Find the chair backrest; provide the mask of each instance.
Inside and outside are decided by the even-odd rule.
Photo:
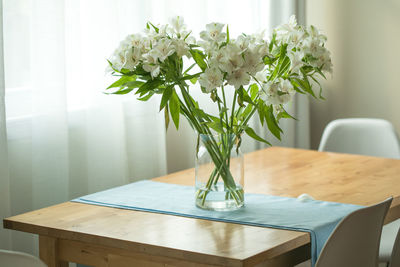
[[[390,267],[400,267],[400,230],[399,228],[397,235],[396,240],[395,240],[391,256],[390,265]]]
[[[400,159],[400,143],[393,125],[388,121],[380,119],[354,118],[349,119],[340,119],[330,122],[326,127],[323,133],[318,151],[325,151],[357,154],[381,157]]]
[[[378,267],[378,256],[381,233],[384,219],[392,201],[392,197],[381,203],[354,211],[348,215],[338,224],[325,244],[316,263],[316,267]]]
[[[0,250],[0,267],[48,267],[41,260],[29,254],[18,252],[6,250]]]

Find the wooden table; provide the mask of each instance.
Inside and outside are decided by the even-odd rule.
[[[308,233],[248,226],[151,213],[134,211],[68,202],[4,219],[4,228],[39,234],[40,258],[50,266],[67,266],[67,262],[75,262],[95,266],[251,266],[290,266],[309,258],[310,238]],[[247,192],[296,197],[303,193],[307,193],[320,200],[366,205],[373,204],[393,195],[394,199],[386,221],[388,222],[400,217],[400,161],[380,158],[275,147],[245,154],[245,188]],[[194,184],[194,170],[190,169],[155,179],[156,181],[190,185]]]

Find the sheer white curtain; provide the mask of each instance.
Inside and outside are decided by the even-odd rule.
[[[256,0],[246,1],[233,1],[157,0],[147,1],[117,0],[113,1],[103,0],[3,0],[3,34],[4,54],[0,54],[0,210],[1,218],[62,202],[78,196],[137,180],[159,176],[171,171],[189,167],[194,163],[194,140],[192,131],[185,123],[178,134],[172,127],[165,133],[163,115],[158,113],[159,98],[148,102],[137,101],[134,96],[108,96],[102,93],[112,79],[105,75],[106,59],[121,40],[128,34],[141,31],[148,20],[157,23],[166,23],[168,18],[180,14],[196,35],[201,31],[206,23],[213,21],[228,23],[232,36],[245,32],[254,32],[266,28],[268,34],[272,27],[288,19],[291,14],[298,13],[297,0],[275,1]],[[307,112],[301,111],[297,101],[290,106],[292,113],[300,119],[300,124],[288,121],[284,123],[285,135],[283,145],[307,147],[308,134],[299,135],[301,124],[307,133],[308,123]],[[0,247],[36,253],[36,239],[28,234],[0,229]],[[260,148],[258,144],[247,139],[244,152]],[[266,132],[260,126],[258,132]],[[202,96],[206,106],[207,99]]]
[[[8,162],[7,143],[6,124],[4,99],[5,99],[4,69],[3,54],[3,27],[0,28],[0,217],[1,219],[7,216],[10,216],[10,210],[9,177]],[[0,230],[0,248],[5,248],[7,249],[11,248],[11,237],[9,231]],[[0,23],[2,27],[3,25],[2,23],[3,19],[2,7],[2,3],[0,0]]]

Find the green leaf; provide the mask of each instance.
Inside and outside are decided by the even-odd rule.
[[[253,106],[252,105],[248,105],[245,109],[241,115],[241,119],[244,120],[250,113],[253,109]]]
[[[134,80],[136,81],[131,81],[126,83],[124,86],[128,88],[133,88],[131,89],[137,88],[143,85],[145,83],[141,81],[138,81]]]
[[[130,76],[135,75],[135,72],[128,69],[122,68],[124,69],[119,70],[114,67],[112,63],[108,60],[107,61],[112,69],[113,69],[113,71],[121,74]]]
[[[186,75],[186,73],[187,73],[197,64],[195,63],[194,63],[186,69],[183,74]]]
[[[193,77],[195,78],[191,78],[190,81],[192,84],[196,84],[197,80],[197,77]]]
[[[271,57],[267,55],[267,57],[266,55],[263,59],[264,64],[266,65],[270,65],[274,63],[277,59],[278,58],[272,57]]]
[[[263,142],[271,146],[271,143],[270,143],[256,134],[256,133],[251,127],[247,127],[245,130],[246,134],[254,139],[258,141]]]
[[[272,39],[269,45],[269,51],[271,54],[271,52],[276,41],[276,32],[273,32],[272,37]]]
[[[281,135],[282,130],[279,126],[277,122],[273,113],[273,110],[272,105],[270,106],[265,106],[267,110],[266,109],[266,113],[267,113],[265,118],[267,123],[267,126],[270,131],[274,136],[280,140],[281,140],[280,133]]]
[[[147,92],[156,88],[163,84],[164,81],[160,80],[148,80],[146,83],[142,84],[136,92],[135,94],[140,94],[141,96],[147,93]]]
[[[215,102],[218,101],[218,97],[215,90],[213,90],[210,95],[210,97],[214,103]]]
[[[327,79],[325,75],[323,73],[320,68],[315,68],[315,71],[319,74],[325,79]]]
[[[257,109],[259,115],[259,119],[262,126],[264,125],[264,120],[266,116],[265,111],[266,109],[263,107],[265,106],[264,102],[260,99],[258,102]]]
[[[142,97],[138,98],[138,100],[142,101],[146,101],[150,99],[154,94],[154,93],[150,91],[148,94]]]
[[[230,109],[223,107],[222,107],[219,113],[220,117],[223,117],[225,113]]]
[[[183,40],[185,41],[190,35],[192,32],[191,30],[190,32],[188,32],[186,36],[184,36]]]
[[[148,22],[154,29],[156,33],[159,33],[159,28],[154,25],[150,22]]]
[[[168,104],[167,104],[164,110],[165,127],[166,131],[168,128],[170,119],[169,118],[169,111]]]
[[[195,108],[194,110],[193,108],[193,113],[200,118],[204,119],[208,121],[210,121],[210,115],[209,115],[203,111],[203,110],[199,108]]]
[[[297,82],[292,78],[293,79],[289,79],[291,83],[293,86],[294,90],[302,94],[304,94],[306,93],[299,88],[300,86],[301,85]]]
[[[237,104],[238,102],[239,106],[244,107],[246,106],[243,104],[244,93],[242,93],[246,91],[244,90],[243,86],[242,86],[237,90],[236,90],[238,94],[237,99]]]
[[[196,78],[203,72],[199,72],[201,73],[197,73],[192,75],[187,75],[179,79],[179,81],[190,80],[194,78],[198,79]]]
[[[287,53],[287,48],[288,44],[283,44],[280,48],[280,60],[283,60],[285,57]]]
[[[315,98],[317,98],[314,93],[309,82],[307,78],[307,76],[302,76],[305,78],[303,79],[295,78],[291,79],[294,80],[296,84],[296,86],[302,89],[306,92],[313,96]]]
[[[175,125],[176,129],[179,129],[179,123],[180,109],[180,105],[179,98],[174,89],[172,92],[172,94],[169,100],[170,113],[173,121]]]
[[[301,72],[307,74],[314,70],[314,68],[312,66],[306,65],[302,67],[301,68]]]
[[[290,66],[290,61],[289,57],[285,56],[285,57],[282,62],[279,66],[278,77],[280,76],[288,70]]]
[[[318,85],[320,90],[319,91],[319,98],[323,100],[325,100],[325,99],[322,95],[322,91],[323,89],[320,83],[317,79],[312,76],[310,76]]]
[[[169,100],[172,94],[173,90],[173,86],[169,86],[164,90],[161,100],[160,105],[160,109],[159,109],[160,111],[165,107]]]
[[[125,75],[134,75],[134,71],[124,68],[123,67],[120,71],[120,73],[124,74]]]
[[[204,54],[199,50],[191,49],[190,52],[193,58],[197,64],[202,70],[203,72],[207,67],[207,63],[206,65],[205,58],[206,58]]]
[[[255,83],[251,85],[250,88],[250,95],[252,100],[254,101],[257,95],[258,95],[259,89],[258,85]]]
[[[113,92],[110,94],[122,95],[130,93],[134,88],[126,88],[128,89],[124,89],[114,92]]]
[[[277,117],[278,122],[281,118],[285,118],[297,120],[296,118],[289,114],[286,110],[282,108],[284,110],[280,112],[277,116]]]
[[[238,89],[242,91],[242,93],[243,101],[251,104],[255,105],[255,104],[252,100],[250,96],[248,94],[246,90],[242,87],[241,87]]]
[[[206,125],[214,130],[219,133],[224,133],[223,128],[220,122],[218,121],[211,121],[213,122],[209,122],[205,123]]]
[[[269,78],[268,80],[270,81],[275,79],[276,78],[285,71],[285,68],[288,68],[290,65],[290,59],[286,57],[287,49],[287,44],[285,44],[280,47],[279,58],[279,60],[273,72]],[[286,65],[289,64],[288,66]]]
[[[227,45],[228,44],[230,40],[229,33],[229,27],[227,24],[226,33],[227,31],[226,40]]]
[[[137,77],[136,75],[132,76],[127,76],[123,75],[125,76],[121,76],[121,78],[116,81],[108,87],[106,89],[114,88],[116,87],[120,87],[124,85],[126,83],[131,81],[135,81]]]

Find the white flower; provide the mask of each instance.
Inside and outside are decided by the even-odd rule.
[[[302,30],[295,30],[290,32],[289,31],[287,41],[289,45],[288,46],[288,50],[290,50],[294,47],[295,47],[299,46],[302,41],[303,41],[305,34]]]
[[[279,105],[287,103],[291,100],[294,95],[296,91],[294,89],[292,84],[287,80],[280,79],[280,80],[276,82],[272,82],[270,81],[263,84],[261,90],[259,91],[259,95],[262,100],[268,105]]]
[[[307,28],[307,33],[313,38],[319,39],[321,42],[325,42],[327,39],[326,35],[320,34],[318,29],[311,25]]]
[[[255,74],[263,69],[265,65],[264,64],[262,58],[262,56],[255,51],[251,50],[246,50],[248,51],[244,52],[244,62],[245,60],[244,68],[246,72],[250,73],[250,75],[255,75]]]
[[[250,35],[251,37],[252,42],[259,43],[263,43],[265,42],[264,38],[265,34],[265,30],[261,30],[263,31],[260,31],[254,34]]]
[[[264,56],[270,55],[269,50],[269,44],[265,41],[257,45],[255,49],[257,50],[257,52],[261,58],[266,57]]]
[[[332,74],[332,64],[331,60],[330,53],[325,47],[319,47],[319,48],[315,54],[316,55],[312,55],[317,59],[313,62],[312,61],[312,65],[321,68],[321,66],[323,71],[324,71]]]
[[[208,41],[221,42],[225,40],[226,38],[226,33],[223,33],[222,30],[224,26],[224,24],[218,23],[211,23],[206,25],[206,31],[202,31],[200,34],[200,37],[204,40]]]
[[[143,46],[141,44],[141,35],[129,35],[121,42],[119,46],[114,52],[109,61],[112,62],[114,68],[120,70],[124,68],[132,70],[138,65],[142,57],[143,50]]]
[[[302,60],[304,56],[304,53],[302,51],[298,51],[294,52],[291,52],[287,54],[291,62],[290,72],[300,74],[300,69],[303,65],[304,64]]]
[[[280,78],[280,88],[281,92],[282,92],[289,95],[289,96],[293,96],[296,92],[294,89],[294,88],[290,81],[285,79]]]
[[[223,57],[221,61],[222,62],[221,66],[220,66],[222,70],[230,74],[235,71],[240,69],[243,65],[244,64],[244,60],[242,54],[241,55],[241,50],[237,45],[233,43],[230,43],[221,49],[223,49],[222,53],[223,52],[224,53]]]
[[[240,35],[235,41],[234,39],[235,44],[239,47],[242,52],[246,50],[249,46],[250,45],[251,37],[249,36]]]
[[[152,27],[154,26],[149,25],[149,28],[145,28],[144,32],[148,38],[154,41],[167,37],[168,27],[168,25],[154,25],[158,28],[158,32]]]
[[[205,54],[210,55],[212,55],[218,52],[216,51],[219,51],[218,46],[218,44],[214,42],[205,41],[203,40],[199,40],[197,43],[198,45],[204,49]]]
[[[320,40],[311,37],[307,37],[302,43],[302,50],[303,50],[305,54],[310,54],[313,56],[315,56],[320,46]]]
[[[158,63],[158,56],[159,56],[155,50],[153,50],[148,53],[144,55],[143,69],[148,72],[150,72],[152,77],[154,78],[158,76],[160,72],[160,67]]]
[[[186,24],[185,26],[183,17],[177,16],[171,19],[170,20],[171,25],[173,30],[177,35],[181,35],[182,32],[186,30]]]
[[[208,93],[215,89],[219,87],[223,84],[223,74],[218,68],[212,67],[213,68],[208,68],[200,75],[199,80],[200,85],[206,89],[204,90]]]
[[[178,57],[187,56],[187,57],[191,57],[191,55],[189,51],[189,45],[182,39],[172,39],[172,43],[175,51],[176,52]]]
[[[164,60],[175,52],[175,48],[172,44],[172,42],[170,39],[164,38],[157,43],[153,49],[157,52],[155,53],[158,54],[158,57],[161,62],[164,62]]]
[[[290,18],[288,23],[286,24],[281,25],[276,28],[277,38],[279,40],[287,40],[288,36],[291,32],[295,31],[297,27],[297,23],[296,18],[293,14]]]
[[[227,76],[227,80],[228,84],[232,85],[236,88],[234,89],[238,89],[241,87],[239,86],[248,85],[250,81],[250,77],[243,69],[239,69]]]
[[[263,86],[259,92],[259,97],[267,104],[280,104],[280,102],[278,96],[279,83],[267,82],[261,85]]]
[[[256,72],[255,78],[256,78],[258,82],[263,83],[265,83],[267,78],[268,73],[268,69],[266,67],[264,70],[260,71],[257,74]]]
[[[141,50],[145,48],[143,37],[139,34],[134,34],[127,36],[127,38],[123,41],[128,45]]]

